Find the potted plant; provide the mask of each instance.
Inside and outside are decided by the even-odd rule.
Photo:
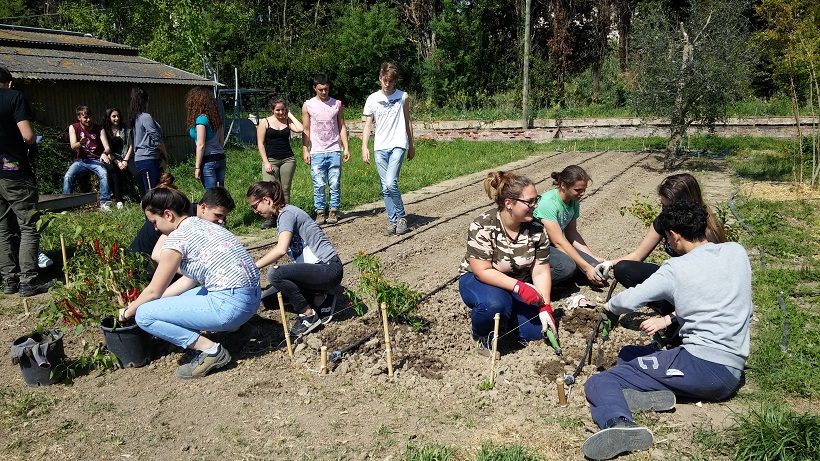
[[[76,337],[87,333],[94,335],[98,327],[102,330],[107,350],[103,349],[98,341],[83,340],[83,352],[81,357],[68,366],[70,376],[78,368],[111,368],[117,364],[122,367],[145,365],[151,359],[150,336],[131,321],[122,324],[117,321],[118,310],[137,298],[148,282],[145,257],[125,250],[122,243],[127,237],[120,225],[109,223],[104,216],[99,225],[88,227],[75,225],[71,254],[63,267],[69,281],[56,283],[50,291],[53,299],[37,314],[41,330],[61,323],[72,328]],[[49,215],[40,221],[45,223],[61,218],[57,215]]]

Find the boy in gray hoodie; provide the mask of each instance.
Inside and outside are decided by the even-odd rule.
[[[746,251],[741,245],[731,242],[716,244],[707,241],[705,235],[707,214],[703,206],[687,200],[665,206],[658,219],[672,248],[683,256],[666,260],[658,271],[642,284],[624,291],[599,308],[602,319],[615,327],[619,315],[636,310],[653,301],[668,301],[675,306],[683,345],[673,349],[658,351],[648,346],[626,346],[619,353],[617,366],[591,377],[584,386],[593,419],[602,430],[588,438],[583,445],[584,455],[592,459],[610,459],[623,452],[649,449],[653,442],[652,432],[632,422],[632,411],[669,410],[674,407],[676,396],[714,401],[726,399],[740,387],[745,363],[749,353],[752,309],[751,290],[751,267]]]

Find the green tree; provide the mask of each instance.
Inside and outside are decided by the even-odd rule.
[[[692,0],[691,5],[676,12],[666,4],[643,3],[636,25],[633,43],[637,60],[635,67],[637,82],[635,105],[640,116],[668,117],[670,124],[670,138],[666,149],[664,167],[668,169],[674,168],[674,155],[691,124],[697,121],[713,127],[717,121],[725,119],[729,105],[744,96],[750,77],[754,54],[749,45],[749,33],[747,21],[743,13],[747,3],[741,0]]]
[[[803,154],[806,149],[803,145],[804,139],[800,121],[800,107],[807,102],[812,116],[816,115],[815,103],[820,107],[820,85],[818,78],[820,55],[820,3],[815,0],[762,0],[756,7],[756,13],[765,23],[765,27],[755,34],[755,38],[762,46],[763,52],[770,64],[770,74],[776,86],[782,88],[792,102],[792,110],[798,130],[798,147],[795,151],[794,162],[795,180],[801,182],[805,180]],[[808,182],[813,185],[817,184],[820,171],[820,135],[815,127],[811,134],[811,150],[812,170]]]

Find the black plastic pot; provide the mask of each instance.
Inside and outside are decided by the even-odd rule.
[[[102,320],[100,327],[103,333],[108,350],[113,353],[117,358],[121,367],[140,367],[146,365],[151,359],[153,355],[150,340],[150,335],[141,329],[135,324],[124,325],[116,324],[113,317],[109,317]]]
[[[43,344],[46,351],[45,355],[40,354],[39,361],[35,355],[35,351],[29,347],[18,359],[23,377],[27,385],[33,387],[49,385],[62,380],[62,374],[60,365],[65,357],[63,342],[63,332],[58,329],[54,329],[41,334],[36,332],[29,335],[21,336],[14,341],[12,346],[19,346],[25,343],[30,339],[37,343],[36,348]]]

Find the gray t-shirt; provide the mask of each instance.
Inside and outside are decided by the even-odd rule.
[[[288,251],[289,256],[294,262],[315,263],[327,263],[338,254],[322,230],[306,212],[293,205],[286,205],[279,214],[277,221],[277,228],[279,233],[290,231],[292,235]]]
[[[162,133],[160,125],[156,122],[150,114],[143,112],[138,115],[135,121],[134,132],[134,161],[155,160],[160,158],[160,152],[158,147],[162,142]]]

